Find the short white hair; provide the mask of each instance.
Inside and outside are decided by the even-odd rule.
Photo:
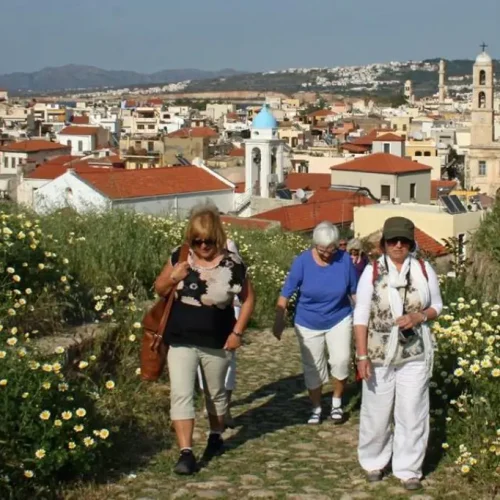
[[[328,221],[324,221],[316,226],[313,232],[313,244],[328,247],[332,245],[337,246],[339,241],[340,236],[338,228],[334,225]]]

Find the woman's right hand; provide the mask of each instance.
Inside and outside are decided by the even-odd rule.
[[[177,283],[185,279],[189,272],[189,263],[187,261],[176,263],[172,270],[170,274],[170,278],[176,283]]]
[[[361,360],[357,361],[357,368],[359,377],[363,380],[368,380],[371,378],[372,374],[372,365],[370,360],[368,359],[364,359],[366,360]]]

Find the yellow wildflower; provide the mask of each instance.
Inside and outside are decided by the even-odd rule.
[[[35,453],[36,458],[41,459],[43,459],[46,455],[46,451],[43,449],[38,449]]]
[[[68,420],[72,418],[72,412],[70,411],[66,411],[61,414],[63,419],[66,420]]]

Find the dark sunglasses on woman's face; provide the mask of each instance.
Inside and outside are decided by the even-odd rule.
[[[399,242],[403,245],[411,246],[412,242],[412,241],[406,238],[401,237],[397,237],[395,238],[391,238],[386,240],[386,243],[391,246],[395,246]]]
[[[193,239],[191,243],[192,243],[192,246],[199,247],[201,247],[202,244],[205,244],[205,246],[210,247],[214,246],[216,242],[212,239]]]

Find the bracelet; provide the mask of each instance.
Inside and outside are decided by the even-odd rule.
[[[241,338],[243,337],[243,333],[239,333],[234,331],[232,331],[231,334],[235,335]]]
[[[427,314],[423,311],[419,314],[421,314],[423,318],[422,323],[426,323],[428,320]]]
[[[356,355],[356,359],[357,361],[361,361],[368,360],[369,359],[368,355]]]

